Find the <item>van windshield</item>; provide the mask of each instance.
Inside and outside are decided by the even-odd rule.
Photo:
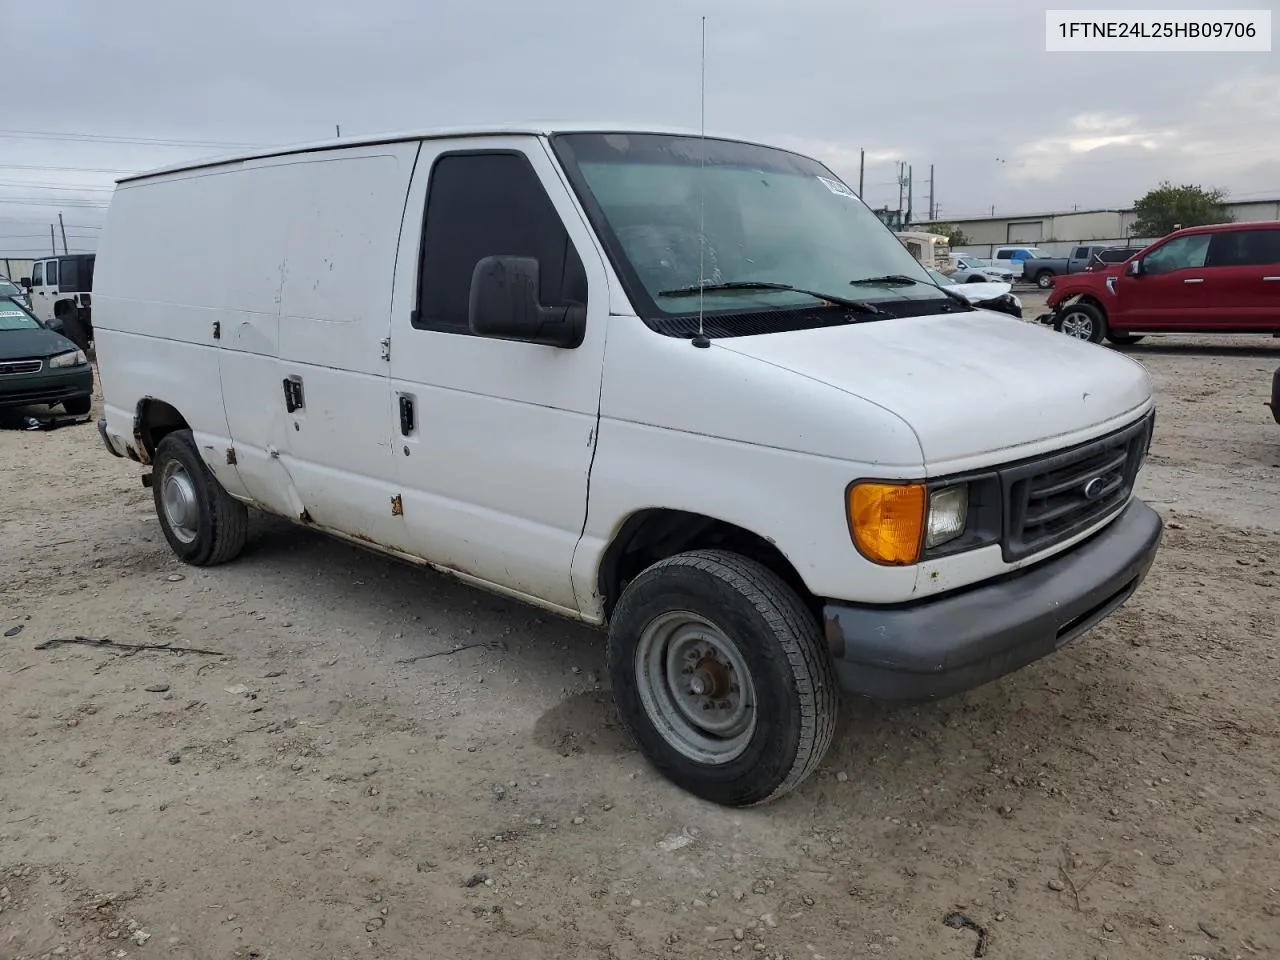
[[[566,134],[553,137],[554,147],[606,248],[633,305],[654,330],[678,336],[688,332],[687,318],[702,309],[721,318],[713,337],[835,324],[849,313],[837,301],[854,299],[875,309],[860,312],[859,320],[942,312],[955,308],[907,249],[839,177],[817,162],[787,151],[732,141],[660,134]]]

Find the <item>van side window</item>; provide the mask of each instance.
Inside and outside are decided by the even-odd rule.
[[[412,324],[417,328],[469,335],[468,311],[472,274],[477,263],[486,256],[505,255],[535,257],[540,266],[540,300],[548,306],[587,302],[586,272],[561,220],[526,156],[510,152],[445,154],[436,161],[429,183],[419,269],[418,308]]]
[[[44,262],[36,262],[33,268],[31,280],[32,286],[43,286],[44,282],[43,270],[44,266]]]

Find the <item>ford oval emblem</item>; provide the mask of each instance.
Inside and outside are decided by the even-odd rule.
[[[1085,498],[1090,501],[1094,501],[1100,498],[1103,493],[1105,485],[1105,480],[1101,477],[1095,477],[1087,481],[1083,486],[1082,491]]]

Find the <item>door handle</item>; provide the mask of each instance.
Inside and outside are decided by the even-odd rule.
[[[1204,282],[1204,278],[1191,278],[1187,279],[1183,279],[1185,284],[1199,284]]]
[[[302,379],[297,376],[291,376],[283,380],[286,410],[291,413],[303,408]]]
[[[1265,276],[1261,278],[1265,282],[1280,282],[1280,276]]]
[[[399,410],[400,428],[402,436],[409,436],[413,431],[415,426],[414,407],[413,397],[404,395],[400,395],[399,400]]]

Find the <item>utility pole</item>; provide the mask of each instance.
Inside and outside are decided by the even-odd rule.
[[[335,124],[335,129],[336,135],[339,139],[341,137],[340,126],[341,125]]]
[[[899,190],[899,197],[897,210],[898,224],[898,229],[901,230],[903,226],[903,207],[904,191],[906,184],[906,179],[905,172],[906,164],[900,160],[899,165],[899,173],[897,179]]]
[[[937,215],[935,210],[934,195],[934,165],[930,163],[929,186],[929,219],[931,223],[935,221]]]
[[[60,211],[58,215],[59,226],[61,230],[64,251],[64,255],[69,254],[64,222],[62,213]]]
[[[906,224],[911,224],[913,217],[913,166],[908,166],[907,182],[908,198],[907,203]]]
[[[858,193],[859,198],[863,198],[864,184],[865,162],[865,150],[860,148],[859,184]]]
[[[51,222],[50,226],[50,230],[51,252],[53,256],[57,257],[54,226]]]

